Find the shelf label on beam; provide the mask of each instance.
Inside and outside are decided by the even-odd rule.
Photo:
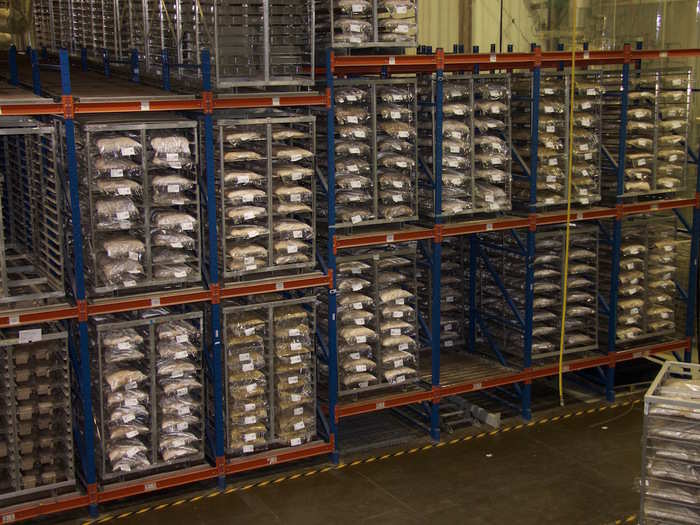
[[[42,339],[42,331],[41,327],[36,329],[20,330],[18,338],[19,340],[19,344],[24,344],[41,341]]]
[[[2,516],[2,523],[13,523],[16,519],[16,517],[14,513],[10,513]]]
[[[583,58],[584,60],[588,60],[590,57],[590,52],[588,51],[584,51],[583,54]]]
[[[140,105],[141,107],[141,111],[149,111],[150,109],[150,105],[149,101],[141,101]]]
[[[666,51],[662,51],[660,52],[659,53],[659,58],[666,58],[668,57],[668,53]]]
[[[283,282],[279,282],[275,284],[275,289],[278,291],[284,290],[285,286]]]
[[[20,323],[20,316],[18,315],[10,315],[9,318],[9,324],[12,325],[16,325]]]
[[[491,53],[489,58],[490,62],[495,63],[497,60],[497,55],[495,53]]]
[[[148,492],[156,490],[158,487],[156,482],[150,482],[144,484],[144,491]]]
[[[486,226],[486,231],[492,231],[493,229],[493,223],[487,223]]]
[[[659,209],[659,205],[657,204],[651,204],[650,209],[653,211],[658,211]]]
[[[161,301],[160,298],[152,298],[151,301],[151,307],[157,307],[161,305]]]
[[[473,390],[480,390],[482,387],[482,383],[478,382],[480,383],[474,383],[473,388]]]
[[[268,458],[267,459],[267,464],[269,465],[273,465],[277,463],[278,461],[278,457],[276,456],[272,456]]]
[[[395,65],[396,63],[396,61],[395,56],[390,56],[389,55],[388,60],[389,65]]]
[[[562,373],[566,373],[570,371],[570,366],[568,365],[564,365],[562,368]]]
[[[376,402],[375,408],[376,410],[380,410],[385,408],[385,402],[378,402],[377,404]]]
[[[280,106],[280,97],[272,97],[272,105],[275,106]]]
[[[387,243],[391,243],[394,242],[394,234],[387,234],[386,237],[386,241]]]
[[[584,213],[582,212],[577,212],[576,215],[576,220],[583,220],[584,218]]]

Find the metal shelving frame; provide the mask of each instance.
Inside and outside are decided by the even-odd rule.
[[[617,185],[615,207],[594,207],[566,212],[538,209],[537,186],[539,111],[542,70],[561,70],[571,65],[571,52],[543,52],[534,45],[531,53],[485,54],[445,54],[441,49],[434,54],[407,56],[336,56],[331,50],[327,53],[325,70],[326,84],[330,90],[330,108],[328,112],[328,136],[333,137],[334,115],[334,83],[336,76],[373,74],[387,76],[410,73],[435,73],[435,100],[441,101],[446,72],[489,71],[529,69],[532,84],[530,162],[526,169],[529,192],[524,215],[501,216],[445,224],[441,217],[442,199],[441,169],[443,112],[441,103],[435,105],[435,135],[438,139],[435,149],[435,221],[432,227],[417,227],[356,230],[348,234],[339,233],[334,214],[335,202],[329,194],[329,230],[327,267],[332,280],[329,302],[329,384],[337,384],[338,349],[333,347],[337,309],[335,297],[337,258],[342,250],[361,246],[384,245],[415,240],[430,242],[431,304],[430,324],[428,328],[431,353],[430,386],[400,393],[387,393],[352,402],[338,402],[338,392],[330,388],[328,406],[332,431],[337,436],[340,418],[417,403],[430,403],[430,436],[439,440],[439,402],[452,395],[514,384],[520,396],[522,417],[531,418],[531,382],[536,379],[556,375],[560,368],[555,364],[533,362],[532,350],[535,235],[539,227],[569,222],[580,223],[612,219],[611,241],[612,249],[611,280],[616,284],[619,274],[622,219],[626,217],[665,210],[693,209],[693,224],[683,224],[692,238],[690,260],[688,291],[683,293],[688,313],[684,337],[633,348],[618,348],[615,337],[618,290],[616,285],[611,286],[610,297],[602,298],[610,314],[607,341],[601,341],[602,352],[567,358],[563,366],[564,373],[599,367],[604,368],[606,397],[612,401],[614,397],[614,371],[616,363],[664,352],[682,352],[678,359],[690,360],[694,334],[693,319],[695,308],[694,291],[697,285],[698,247],[700,240],[700,172],[695,198],[681,198],[635,203],[623,201],[624,170],[616,166]],[[506,368],[487,377],[471,378],[457,383],[441,384],[440,339],[441,242],[448,236],[468,236],[470,248],[474,248],[480,233],[518,229],[527,229],[522,243],[525,265],[525,303],[523,323],[522,367],[516,371]],[[625,156],[630,67],[635,61],[690,57],[700,54],[700,50],[654,51],[633,50],[627,44],[623,50],[610,52],[584,50],[576,53],[576,67],[622,64],[620,97],[622,112],[619,133],[619,157],[623,166]],[[468,343],[472,352],[475,347],[477,328],[476,282],[475,249],[470,249]],[[333,187],[335,178],[332,141],[328,140],[328,187]]]
[[[329,285],[329,311],[335,312],[336,254],[346,248],[422,240],[432,242],[433,293],[439,306],[441,242],[445,236],[471,235],[489,231],[528,228],[527,248],[533,254],[536,227],[567,222],[566,212],[536,212],[534,182],[527,216],[505,216],[424,227],[386,228],[340,235],[335,226],[334,199],[329,195],[329,224],[327,274],[316,272],[305,275],[218,286],[218,265],[212,265],[207,288],[86,302],[82,255],[75,255],[75,305],[18,310],[0,316],[0,327],[76,318],[78,337],[68,343],[78,386],[77,398],[83,427],[76,429],[80,476],[87,491],[0,509],[0,519],[8,523],[84,507],[96,514],[98,504],[214,478],[223,484],[225,476],[321,454],[331,454],[337,460],[335,445],[339,419],[351,416],[425,401],[431,405],[431,436],[439,439],[439,402],[447,396],[521,383],[523,415],[530,416],[530,386],[532,381],[558,374],[557,364],[532,365],[528,344],[523,350],[526,366],[521,370],[503,370],[484,377],[470,378],[447,384],[440,384],[439,311],[431,318],[431,386],[339,404],[336,388],[328,388],[329,442],[270,451],[248,457],[227,460],[224,455],[222,374],[214,374],[214,387],[220,404],[208,438],[213,446],[215,466],[207,465],[101,488],[96,485],[90,374],[87,323],[89,315],[196,302],[211,303],[212,338],[205,342],[205,365],[221,371],[221,299],[232,297]],[[214,165],[213,112],[223,108],[327,105],[329,130],[334,129],[333,84],[335,74],[362,74],[437,73],[437,89],[442,89],[445,71],[466,71],[478,66],[486,70],[531,69],[538,80],[541,69],[570,64],[571,52],[542,52],[537,48],[531,53],[445,55],[442,51],[427,55],[336,56],[331,52],[327,54],[326,67],[316,72],[326,76],[328,88],[326,93],[213,96],[210,65],[206,50],[201,57],[203,88],[200,97],[187,99],[165,96],[120,100],[103,99],[77,100],[72,94],[68,51],[60,52],[62,95],[59,101],[49,99],[4,101],[0,106],[3,115],[28,116],[59,115],[66,124],[67,175],[75,242],[82,245],[75,140],[75,115],[100,112],[194,111],[204,113],[204,129],[207,199],[213,200]],[[625,204],[619,191],[615,207],[600,207],[572,212],[571,220],[576,222],[614,219],[613,283],[618,279],[620,228],[623,217],[665,210],[692,209],[693,223],[685,223],[692,237],[688,290],[696,290],[700,233],[700,175],[694,197]],[[688,294],[685,337],[623,350],[616,347],[614,337],[609,337],[604,353],[567,360],[563,369],[565,373],[605,366],[608,396],[612,399],[615,364],[664,352],[679,351],[687,362],[690,358],[694,335],[695,293]],[[657,51],[635,50],[626,45],[623,51],[576,51],[576,66],[623,64],[621,152],[624,157],[629,69],[633,61],[700,57],[700,49]],[[330,376],[337,370],[337,353],[331,342],[328,351]],[[612,291],[608,307],[616,311],[616,290]],[[10,79],[17,81],[17,67],[10,62]],[[332,315],[329,319],[329,332],[335,336],[336,322]],[[215,208],[209,207],[207,221],[216,222]],[[436,118],[438,127],[442,122],[442,108],[438,105]],[[329,166],[334,166],[333,149],[328,150]],[[333,170],[329,168],[328,183],[335,184]],[[618,170],[618,187],[622,186],[623,172]],[[440,206],[440,182],[437,183],[437,202]],[[211,234],[212,245],[217,246],[215,232]],[[612,334],[617,323],[611,314]],[[331,377],[330,385],[337,384],[337,377]],[[82,246],[76,246],[76,254],[82,254]],[[528,271],[528,284],[534,282]]]

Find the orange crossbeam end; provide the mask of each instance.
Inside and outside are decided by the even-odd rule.
[[[14,104],[0,105],[0,115],[7,116],[33,116],[63,114],[63,104],[48,103],[46,104]]]

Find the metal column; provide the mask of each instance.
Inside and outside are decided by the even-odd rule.
[[[434,206],[436,234],[432,240],[431,261],[430,259],[432,277],[431,282],[432,289],[431,310],[431,386],[433,390],[440,388],[440,379],[441,301],[441,260],[442,252],[441,248],[442,234],[442,195],[443,111],[444,53],[443,48],[438,48],[436,52],[437,62],[435,98],[435,124],[434,185],[435,196]],[[430,405],[430,430],[431,438],[438,442],[440,438],[439,401],[432,401]]]
[[[335,148],[334,139],[335,129],[334,73],[333,69],[334,59],[334,52],[330,48],[326,52],[326,61],[325,65],[328,101],[327,116],[327,161],[328,171],[327,175],[328,211],[328,257],[327,266],[331,281],[328,298],[328,388],[330,432],[335,439],[331,460],[337,464],[339,460],[339,454],[337,448],[337,417],[336,412],[338,397],[338,373],[337,336],[337,300],[336,289],[337,267],[334,243],[335,235]]]
[[[692,358],[692,351],[694,339],[696,335],[694,328],[697,295],[698,279],[698,261],[700,249],[700,156],[697,168],[696,192],[695,195],[695,205],[693,209],[691,242],[689,262],[689,270],[687,299],[686,324],[686,335],[688,339],[688,345],[684,353],[684,358],[685,362],[691,362]]]
[[[225,462],[224,439],[225,430],[224,411],[223,369],[221,339],[221,314],[219,273],[218,268],[218,248],[215,185],[214,133],[213,128],[213,98],[211,84],[211,63],[209,50],[205,49],[201,53],[201,59],[203,96],[206,187],[207,214],[209,241],[209,285],[212,292],[211,315],[212,332],[211,345],[211,376],[213,380],[214,410],[214,450],[215,460],[218,471],[218,483],[220,488],[225,488]]]
[[[69,55],[67,50],[63,49],[59,52],[64,118],[67,170],[70,199],[74,256],[75,286],[74,290],[78,311],[79,346],[78,350],[79,372],[78,383],[79,387],[78,396],[82,405],[83,417],[83,426],[82,447],[79,447],[84,479],[90,499],[89,510],[92,517],[97,516],[97,489],[95,464],[94,423],[92,407],[91,374],[89,346],[83,253],[83,243],[79,197],[74,115],[74,106],[71,88]]]
[[[622,199],[624,192],[624,184],[627,128],[628,120],[629,86],[630,62],[629,57],[630,47],[628,43],[624,45],[625,56],[622,74],[621,107],[620,121],[616,189],[616,205],[617,211],[613,224],[613,229],[611,255],[611,280],[609,304],[608,333],[607,353],[616,352],[617,326],[617,312],[622,234]],[[606,399],[613,403],[615,396],[614,390],[615,374],[614,366],[607,366],[605,370],[605,379]]]

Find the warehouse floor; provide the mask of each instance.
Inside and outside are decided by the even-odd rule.
[[[499,432],[444,436],[444,445],[423,448],[429,441],[345,458],[339,468],[317,462],[302,466],[296,465],[283,472],[267,473],[267,478],[251,478],[229,485],[236,490],[226,494],[212,490],[163,495],[150,501],[105,509],[97,521],[112,522],[121,525],[161,523],[220,524],[236,522],[302,524],[413,523],[536,524],[557,523],[603,525],[630,518],[637,512],[639,496],[634,487],[639,472],[642,411],[638,396],[619,397],[617,404],[612,406],[603,403],[579,404],[537,415],[530,426],[517,421],[504,423]],[[85,523],[85,517],[64,523]]]

